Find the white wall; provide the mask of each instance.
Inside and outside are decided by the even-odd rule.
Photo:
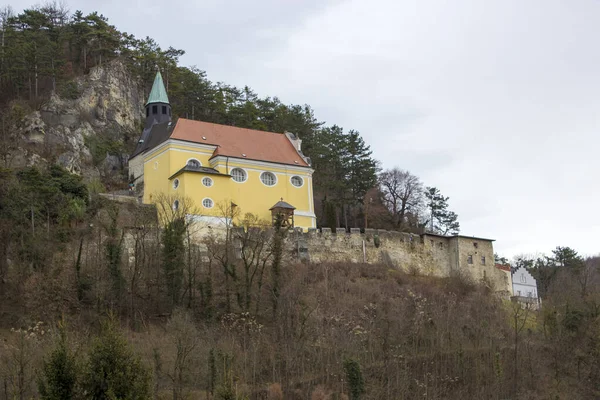
[[[531,297],[536,298],[538,297],[537,288],[537,282],[533,277],[524,267],[520,267],[512,274],[513,294],[514,296]]]

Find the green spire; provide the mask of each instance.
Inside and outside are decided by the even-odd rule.
[[[146,104],[147,105],[151,103],[165,103],[169,104],[169,102],[167,94],[160,71],[158,71],[155,77],[154,81],[148,100]]]

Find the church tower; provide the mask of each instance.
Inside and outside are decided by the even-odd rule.
[[[131,156],[131,159],[143,151],[148,148],[149,142],[151,138],[153,127],[159,124],[166,124],[171,122],[172,116],[172,111],[160,71],[158,71],[155,77],[151,91],[145,106],[145,112],[146,118],[143,131],[135,149]]]
[[[145,129],[149,128],[153,125],[165,122],[171,122],[171,108],[160,71],[158,71],[155,77],[153,85],[147,102],[145,107],[146,117]]]

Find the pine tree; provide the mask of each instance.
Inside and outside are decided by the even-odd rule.
[[[120,399],[125,400],[147,400],[150,395],[150,378],[148,369],[143,365],[139,357],[134,354],[130,346],[120,332],[115,317],[111,316],[103,322],[101,335],[94,340],[89,356],[83,387],[86,392],[86,398],[96,400]]]
[[[64,324],[61,322],[59,326],[59,341],[47,360],[43,362],[42,370],[38,382],[38,387],[40,394],[42,400],[69,400],[75,398],[75,389],[77,381],[77,369],[74,355],[70,352],[66,335]]]
[[[436,233],[444,235],[451,234],[458,234],[460,227],[458,220],[458,215],[454,212],[448,210],[448,203],[449,197],[444,197],[436,187],[427,187],[425,193],[428,203],[427,203],[430,213],[429,225],[431,233]]]

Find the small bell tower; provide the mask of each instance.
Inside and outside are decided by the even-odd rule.
[[[145,107],[146,118],[145,129],[159,123],[170,122],[171,120],[172,112],[171,108],[161,73],[158,71],[155,77],[149,97]]]

